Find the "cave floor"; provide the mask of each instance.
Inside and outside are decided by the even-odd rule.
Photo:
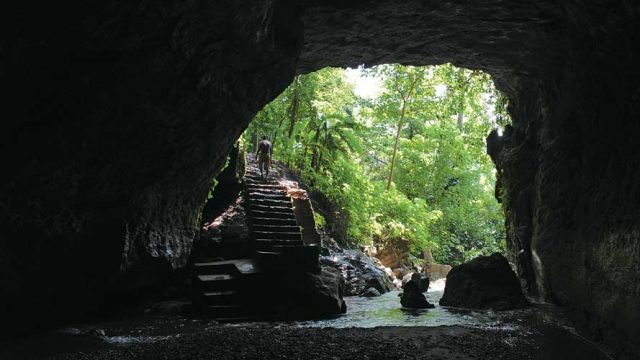
[[[156,342],[106,346],[42,357],[52,359],[255,359],[436,359],[537,359],[530,354],[536,344],[511,334],[458,327],[390,327],[363,329],[359,328],[335,329],[248,327],[213,326],[198,333],[193,333]]]
[[[62,328],[42,335],[0,343],[0,359],[221,359],[440,359],[444,360],[487,359],[538,359],[542,360],[569,359],[593,360],[611,359],[586,341],[559,327],[523,330],[470,328],[461,326],[437,326],[433,327],[411,326],[363,328],[324,328],[302,327],[297,323],[247,323],[221,324],[208,320],[186,318],[177,312],[157,310],[112,320]]]

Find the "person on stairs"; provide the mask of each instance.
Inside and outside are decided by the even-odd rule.
[[[268,178],[271,160],[272,152],[272,145],[268,139],[266,135],[262,137],[262,141],[258,145],[256,153],[256,158],[259,162],[259,166],[261,177]],[[263,175],[263,168],[266,173],[266,176]]]

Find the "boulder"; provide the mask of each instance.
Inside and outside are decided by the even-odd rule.
[[[407,263],[406,259],[409,253],[408,247],[405,243],[401,242],[398,246],[391,246],[381,250],[375,255],[381,262],[385,266],[394,269],[403,267],[405,263]]]
[[[444,278],[447,276],[452,267],[449,265],[445,265],[436,263],[430,249],[423,252],[424,265],[424,270],[427,275],[432,281]]]
[[[330,317],[346,313],[346,305],[343,299],[345,284],[343,277],[338,270],[328,266],[322,266],[319,272],[296,273],[288,274],[271,286],[275,284],[279,295],[274,298],[275,304],[265,304],[267,309],[276,308],[276,318],[289,319],[313,319]]]
[[[443,278],[446,278],[448,274],[451,270],[453,268],[449,265],[446,265],[434,263],[433,263],[426,266],[425,270],[428,276],[431,280],[435,280]]]
[[[384,271],[377,267],[375,263],[366,255],[361,250],[345,250],[338,252],[330,256],[323,256],[321,259],[321,264],[333,267],[341,272],[346,282],[345,296],[358,296],[362,295],[370,288],[375,288],[380,294],[385,293],[391,290],[393,286],[392,282]]]
[[[401,305],[406,308],[416,309],[427,308],[435,308],[433,304],[429,303],[423,293],[429,288],[429,279],[417,273],[413,273],[411,280],[406,283],[403,288],[403,292],[401,295]]]
[[[411,270],[403,266],[403,267],[394,268],[393,270],[392,270],[395,277],[400,279],[404,278],[404,276],[411,273]]]
[[[411,282],[412,277],[414,273],[412,272],[410,272],[401,277],[402,284],[403,288],[410,280]]]
[[[376,297],[381,296],[381,293],[376,289],[372,287],[369,287],[362,295],[362,296],[367,297]]]
[[[453,267],[447,276],[445,290],[439,305],[473,309],[482,309],[505,310],[523,308],[530,305],[524,295],[519,282],[505,257],[497,252],[489,256],[480,256],[466,263]]]

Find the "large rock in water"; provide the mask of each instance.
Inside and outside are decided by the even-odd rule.
[[[401,305],[406,308],[415,309],[432,308],[436,307],[433,304],[429,303],[423,293],[427,291],[429,286],[429,278],[422,276],[417,273],[411,275],[411,280],[406,283],[403,288],[404,291],[401,296]]]
[[[474,309],[483,309],[506,310],[521,308],[530,305],[523,293],[519,282],[505,257],[497,252],[489,256],[480,256],[468,262],[455,267],[449,272],[444,293],[440,301],[440,305]]]
[[[272,293],[277,292],[276,296],[272,298],[274,304],[263,304],[268,310],[275,309],[277,318],[294,319],[311,319],[324,318],[346,313],[346,305],[343,300],[345,285],[344,279],[338,270],[327,266],[322,266],[320,272],[292,273],[286,274],[273,284],[267,285],[271,288],[263,291]]]
[[[392,282],[385,272],[377,267],[373,261],[365,254],[359,250],[344,250],[340,252],[335,252],[330,256],[322,256],[321,263],[334,268],[340,271],[346,282],[345,295],[350,296],[363,296],[367,293],[369,288],[374,288],[381,294],[388,292],[393,288]]]

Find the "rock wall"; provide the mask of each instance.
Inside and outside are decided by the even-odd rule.
[[[517,253],[519,271],[529,291],[543,299],[559,303],[574,310],[592,337],[617,349],[630,358],[639,353],[640,326],[640,309],[636,305],[640,299],[640,246],[639,237],[640,194],[638,166],[640,162],[640,125],[637,121],[640,115],[640,85],[628,79],[638,79],[640,75],[638,29],[623,12],[611,12],[601,19],[616,22],[617,28],[591,28],[592,37],[573,35],[582,40],[568,43],[566,60],[550,75],[526,83],[512,99],[511,110],[515,126],[505,134],[496,164],[501,171],[502,191],[505,197],[508,234],[512,249]],[[586,22],[596,17],[573,8],[574,14],[583,14],[576,21]],[[634,12],[637,21],[638,8]]]
[[[156,274],[185,265],[209,186],[232,144],[258,109],[281,92],[297,72],[308,72],[322,67],[395,62],[424,65],[446,62],[487,71],[510,99],[514,126],[492,152],[501,172],[511,247],[519,253],[519,271],[528,289],[579,311],[593,336],[629,353],[640,353],[637,347],[640,294],[638,260],[639,153],[639,5],[629,0],[504,2],[495,0],[426,2],[421,0],[191,1],[175,3],[111,0],[102,4],[70,5],[54,3],[35,7],[14,1],[3,13],[3,39],[0,43],[3,124],[0,153],[5,174],[0,181],[0,297],[3,311],[14,316],[3,325],[46,323],[38,315],[61,315],[97,305],[108,289],[139,289],[162,277]]]
[[[224,163],[228,151],[257,110],[283,90],[295,73],[295,60],[301,47],[302,25],[287,2],[220,1],[152,2],[112,0],[98,4],[41,4],[11,3],[2,14],[3,38],[0,44],[0,70],[2,93],[3,129],[0,133],[0,154],[4,174],[0,179],[0,305],[3,331],[13,332],[55,322],[100,306],[106,293],[141,290],[163,280],[165,274],[186,264],[199,223],[200,212],[214,176]]]

